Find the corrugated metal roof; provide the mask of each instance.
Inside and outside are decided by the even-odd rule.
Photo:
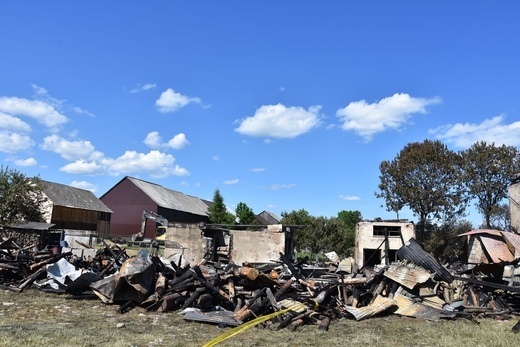
[[[42,180],[42,184],[44,188],[44,194],[51,200],[54,205],[73,208],[112,213],[114,212],[109,208],[90,191],[65,185]]]
[[[508,246],[508,244],[516,250],[516,254],[520,254],[520,235],[505,231],[486,229],[481,229],[479,230],[475,230],[459,235],[460,236],[474,236],[478,237],[483,247],[489,255],[492,262],[511,261],[515,260],[515,254],[512,253]]]
[[[373,316],[382,312],[397,304],[393,299],[388,298],[378,295],[369,306],[359,308],[348,306],[344,306],[345,310],[354,316],[357,321]]]
[[[425,305],[418,302],[414,302],[412,299],[399,294],[396,294],[394,299],[400,309],[393,313],[404,316],[419,318],[436,321],[442,318],[452,318],[456,316],[456,314],[452,312],[428,306]]]
[[[409,245],[401,247],[397,252],[398,258],[404,260],[408,260],[422,267],[435,273],[437,277],[443,280],[448,283],[451,283],[453,280],[453,276],[432,256],[428,253],[424,251],[414,238],[409,239]]]
[[[162,186],[130,177],[126,178],[140,189],[159,206],[165,208],[176,210],[199,215],[207,216],[208,206],[204,201],[196,197],[190,196],[178,191],[176,191],[162,187]]]
[[[504,237],[511,246],[516,250],[516,254],[520,254],[520,235],[509,232],[504,232],[503,235]]]
[[[514,255],[510,251],[507,246],[504,240],[493,238],[495,237],[487,237],[481,234],[479,238],[483,246],[491,258],[492,262],[497,263],[504,261],[514,261]]]
[[[501,236],[501,234],[502,232],[498,230],[488,229],[480,229],[478,230],[472,230],[468,232],[461,234],[457,235],[460,236],[465,236],[481,234],[488,234],[492,235]]]
[[[417,283],[423,283],[427,281],[432,275],[427,271],[423,269],[409,267],[403,264],[391,264],[388,268],[384,273],[384,276],[389,278],[402,285],[410,289],[413,289]]]

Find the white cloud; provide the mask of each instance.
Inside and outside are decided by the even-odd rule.
[[[224,180],[224,184],[231,185],[238,184],[239,182],[239,180],[237,179],[233,179],[225,181]]]
[[[48,93],[48,91],[46,89],[35,84],[31,84],[31,86],[36,94],[39,95],[47,95]]]
[[[392,96],[385,98],[376,103],[369,104],[364,100],[352,102],[344,108],[338,110],[336,114],[339,119],[343,122],[342,129],[348,131],[353,131],[368,141],[372,140],[375,134],[390,130],[396,130],[407,124],[413,113],[419,113],[423,114],[427,113],[426,106],[441,103],[440,97],[428,98],[416,98],[404,93],[401,94],[397,93]]]
[[[97,186],[91,183],[84,181],[73,181],[70,185],[73,187],[82,189],[90,191],[94,193],[97,191]]]
[[[198,98],[191,98],[183,95],[174,91],[173,89],[169,88],[161,94],[158,100],[156,100],[156,105],[160,113],[164,113],[173,112],[191,103],[201,103],[201,100]]]
[[[307,132],[320,124],[320,117],[319,112],[322,106],[313,106],[306,110],[301,107],[287,107],[281,104],[275,105],[264,105],[257,109],[254,116],[239,120],[240,126],[234,130],[242,134],[257,137],[284,138],[294,138]]]
[[[97,158],[94,160],[89,160],[79,159],[60,168],[60,171],[75,174],[95,175],[96,174],[108,174],[116,176],[123,174],[146,172],[152,177],[157,178],[169,177],[173,175],[178,176],[185,176],[190,174],[188,170],[177,165],[173,165],[175,160],[173,156],[155,150],[148,153],[140,153],[133,151],[127,151],[121,156],[115,159],[111,158]]]
[[[37,100],[30,100],[14,97],[0,97],[0,112],[3,112],[13,116],[26,116],[34,119],[39,123],[44,125],[53,131],[57,131],[61,126],[69,121],[69,119],[60,113],[51,105],[45,102]]]
[[[283,189],[290,189],[295,187],[297,185],[293,184],[276,184],[266,187],[264,186],[260,186],[260,189],[267,189],[273,191]]]
[[[163,145],[162,140],[159,133],[155,131],[153,132],[148,133],[143,143],[153,149],[158,149],[162,147]]]
[[[164,143],[160,135],[157,131],[155,131],[148,134],[143,142],[148,146],[153,149],[167,148],[180,149],[184,148],[185,146],[191,144],[186,138],[185,133],[180,133],[176,135],[171,139],[168,142]]]
[[[212,160],[216,161],[220,161],[220,157],[218,155],[214,155],[212,158]]]
[[[29,124],[16,117],[3,113],[0,112],[0,128],[1,128],[18,132],[28,133],[32,130]]]
[[[253,168],[249,171],[257,173],[258,172],[263,172],[267,169],[263,168]]]
[[[75,113],[83,115],[86,115],[90,117],[96,117],[95,114],[92,113],[79,107],[75,106],[73,106],[72,109]]]
[[[14,163],[19,166],[25,167],[36,166],[37,164],[37,160],[31,157],[32,158],[23,159],[25,160],[19,159],[15,160]]]
[[[68,164],[64,166],[59,169],[60,171],[65,172],[72,174],[80,174],[91,175],[100,174],[104,172],[103,166],[99,164],[94,161],[88,162],[80,159]]]
[[[185,134],[184,133],[180,133],[176,135],[173,138],[168,141],[168,147],[170,147],[176,149],[181,149],[190,144],[190,143],[186,138]]]
[[[505,117],[501,115],[482,121],[480,124],[476,123],[459,123],[452,125],[447,125],[434,129],[430,130],[430,133],[435,134],[437,139],[453,144],[456,147],[464,149],[469,147],[474,143],[478,141],[484,141],[489,144],[493,143],[498,146],[504,145],[520,146],[520,120],[509,124],[504,123]]]
[[[357,201],[362,200],[357,196],[346,196],[341,194],[340,193],[339,198],[346,201]]]
[[[137,93],[143,91],[151,90],[155,89],[157,85],[152,83],[148,83],[143,85],[138,84],[136,88],[133,89],[129,92],[133,93]]]
[[[172,175],[181,176],[189,175],[189,171],[177,165],[173,166],[175,159],[172,155],[167,154],[154,150],[146,154],[133,151],[126,151],[121,157],[114,159],[105,159],[104,162],[106,167],[111,171],[117,173],[124,173],[147,172],[153,177],[167,177]]]
[[[20,151],[28,149],[34,145],[34,141],[28,136],[22,135],[8,131],[0,131],[0,152],[10,153],[14,153]]]
[[[95,147],[88,141],[70,141],[60,137],[56,135],[51,135],[44,138],[44,142],[41,146],[42,149],[57,153],[62,157],[67,160],[72,161],[80,159],[86,159],[91,160],[95,158],[99,158],[103,157],[103,154],[95,150]]]

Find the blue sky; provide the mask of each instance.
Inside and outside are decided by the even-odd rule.
[[[232,210],[243,201],[257,213],[267,210],[277,213],[305,208],[311,215],[332,217],[342,210],[359,210],[365,219],[397,217],[384,209],[384,200],[375,198],[381,161],[393,159],[407,143],[438,138],[454,150],[465,149],[477,140],[520,146],[520,20],[520,2],[510,1],[381,1],[17,1],[0,2],[0,153],[3,165],[42,179],[88,189],[100,196],[127,175],[210,200],[217,187]],[[404,210],[399,217],[415,220],[413,215]],[[472,211],[469,219],[479,222],[481,218]]]

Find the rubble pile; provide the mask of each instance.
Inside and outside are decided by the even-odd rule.
[[[325,331],[334,319],[343,318],[360,320],[383,314],[393,314],[431,320],[485,317],[509,318],[520,315],[520,260],[477,266],[470,270],[456,264],[442,265],[413,240],[398,251],[399,262],[368,268],[357,268],[351,259],[332,261],[320,266],[291,262],[282,252],[278,261],[259,264],[242,263],[238,264],[202,261],[191,266],[179,254],[166,259],[144,249],[131,258],[123,247],[103,240],[104,247],[92,250],[88,256],[79,257],[71,252],[57,253],[56,249],[37,251],[32,246],[20,247],[13,238],[0,242],[0,284],[2,288],[20,292],[31,286],[47,291],[98,298],[107,304],[117,305],[120,313],[136,308],[160,312],[177,311],[183,314],[186,320],[218,324],[224,326],[237,326],[261,316],[274,315],[266,323],[277,329],[297,330],[301,325],[312,324]]]

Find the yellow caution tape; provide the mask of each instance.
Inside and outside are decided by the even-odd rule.
[[[211,347],[228,338],[238,334],[265,321],[266,321],[286,312],[291,311],[298,310],[306,306],[302,303],[298,303],[287,308],[270,314],[265,316],[261,316],[255,319],[245,323],[222,334],[218,336],[214,339],[203,345],[202,347]]]

